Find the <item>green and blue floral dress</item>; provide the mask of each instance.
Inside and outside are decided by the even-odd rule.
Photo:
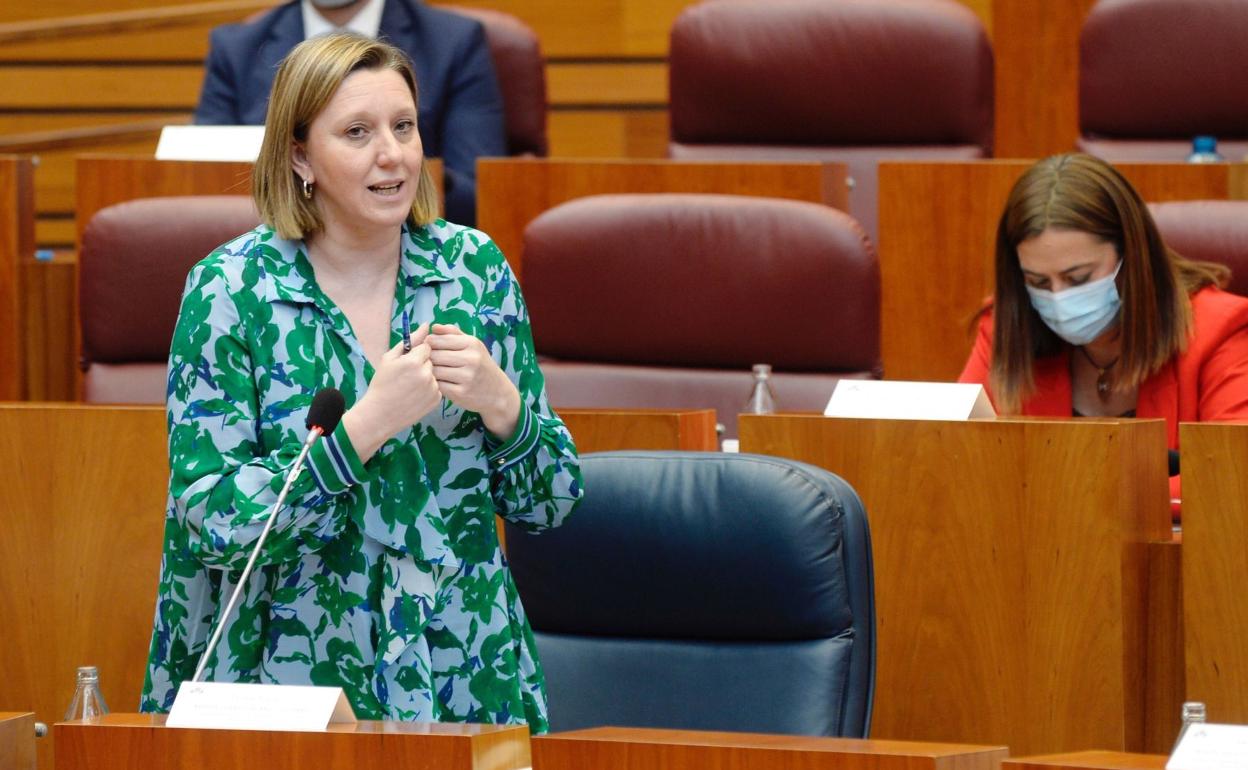
[[[495,514],[532,531],[559,525],[581,497],[581,473],[571,436],[547,403],[520,288],[498,248],[481,232],[440,220],[428,226],[403,229],[390,344],[400,341],[404,310],[414,326],[427,321],[454,325],[480,339],[522,394],[522,409],[516,432],[501,443],[487,433],[479,416],[447,400],[413,427],[388,440],[368,462],[362,464],[342,427],[316,443],[285,504],[203,675],[207,680],[342,686],[360,718],[528,724],[535,733],[547,729],[545,690],[532,634],[497,539]],[[181,681],[190,679],[306,434],[304,422],[313,394],[326,386],[341,389],[348,408],[362,396],[373,372],[345,316],[318,287],[302,242],[283,240],[263,225],[215,250],[189,274],[169,361],[168,422],[171,477],[155,623],[141,709],[168,711]]]

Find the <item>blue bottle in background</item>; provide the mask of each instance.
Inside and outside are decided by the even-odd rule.
[[[1225,158],[1217,152],[1216,138],[1212,136],[1195,136],[1192,143],[1192,151],[1186,161],[1190,163],[1212,163],[1225,162]]]

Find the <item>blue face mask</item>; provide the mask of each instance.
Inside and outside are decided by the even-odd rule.
[[[1055,293],[1030,286],[1026,287],[1033,307],[1048,327],[1057,335],[1072,345],[1084,345],[1090,343],[1111,327],[1117,318],[1121,305],[1116,285],[1116,279],[1122,263],[1120,259],[1113,273],[1100,279]]]

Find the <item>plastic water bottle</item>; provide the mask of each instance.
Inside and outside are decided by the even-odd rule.
[[[99,689],[99,678],[98,669],[94,666],[84,666],[77,669],[76,689],[72,700],[65,714],[65,721],[82,720],[92,720],[108,713],[108,708]]]
[[[770,385],[771,366],[767,364],[756,364],[752,367],[754,379],[754,383],[750,396],[743,408],[743,413],[752,414],[773,414],[776,410],[776,401]]]
[[[1216,138],[1212,136],[1196,136],[1193,140],[1191,153],[1186,162],[1203,164],[1224,162],[1225,158],[1217,152]]]

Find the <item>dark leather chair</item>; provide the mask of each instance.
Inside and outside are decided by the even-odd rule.
[[[534,631],[549,691],[551,728],[561,730],[607,725],[865,737],[869,731],[874,681],[875,638],[872,558],[868,522],[859,497],[849,485],[830,472],[792,460],[757,455],[667,452],[612,452],[584,456],[585,498],[563,527],[533,536],[508,523],[506,539],[511,567]]]
[[[719,0],[691,5],[680,14],[671,31],[670,56],[671,157],[681,159],[713,158],[834,161],[847,163],[854,182],[849,198],[849,211],[874,239],[876,234],[877,162],[888,159],[972,159],[991,156],[993,125],[993,56],[988,36],[974,13],[955,0]]]
[[[1248,99],[1244,82],[1248,64],[1248,4],[1240,0],[1101,0],[1090,11],[1080,35],[1079,96],[1080,130],[1079,149],[1111,161],[1183,161],[1191,151],[1194,135],[1213,135],[1218,139],[1219,151],[1229,160],[1241,160],[1248,151]]]
[[[857,223],[845,213],[813,203],[742,196],[683,194],[633,194],[582,197],[548,210],[526,227],[524,241],[525,293],[550,400],[557,407],[715,408],[728,437],[736,436],[736,417],[751,392],[753,363],[773,365],[772,386],[781,410],[823,410],[839,378],[879,376],[879,272],[875,250]]]
[[[1187,258],[1224,264],[1232,270],[1232,276],[1226,290],[1248,297],[1248,200],[1198,200],[1149,204],[1165,244]]]
[[[218,246],[256,226],[259,219],[249,196],[193,196],[139,199],[104,208],[93,216],[83,232],[79,261],[79,308],[82,344],[83,400],[98,403],[165,403],[166,371],[170,344],[189,268]]]
[[[547,97],[544,62],[539,39],[532,29],[511,14],[485,9],[443,6],[445,10],[477,20],[483,25],[504,104],[508,154],[512,156],[527,155],[543,157],[548,153],[546,126]]]

